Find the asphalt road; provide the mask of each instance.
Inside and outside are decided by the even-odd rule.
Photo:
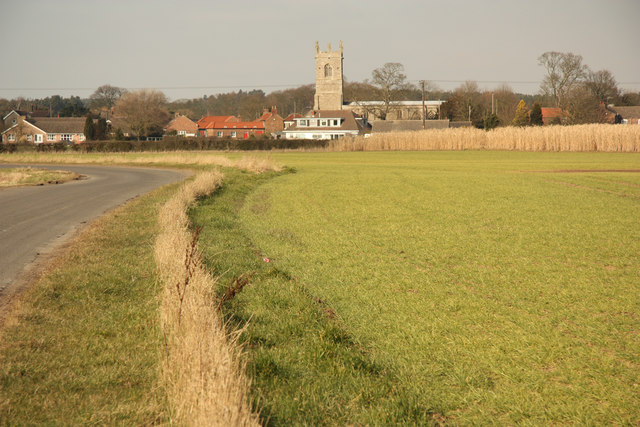
[[[67,170],[86,176],[84,180],[68,182],[64,184],[0,189],[0,305],[14,293],[31,270],[37,267],[41,259],[48,257],[56,249],[69,240],[82,225],[90,222],[110,210],[137,196],[145,194],[163,185],[184,179],[185,174],[176,171],[142,168],[62,165],[44,166],[37,165],[33,167]],[[18,165],[0,165],[0,167],[14,167]]]

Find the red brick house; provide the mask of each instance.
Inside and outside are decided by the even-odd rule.
[[[265,109],[262,115],[255,121],[264,123],[265,131],[269,134],[276,134],[283,131],[284,127],[284,119],[279,115],[277,111],[277,107],[272,107],[271,111]]]
[[[541,108],[543,124],[545,125],[558,124],[562,124],[568,115],[561,108],[553,107],[543,107]]]
[[[240,122],[240,119],[234,116],[205,116],[196,122],[198,128],[198,132],[199,136],[214,136],[207,131],[212,127],[214,123],[239,122]]]
[[[178,136],[193,137],[198,136],[198,125],[187,117],[185,116],[179,115],[169,122],[165,129],[165,133],[168,132],[175,131]]]
[[[206,136],[221,138],[230,138],[247,139],[251,136],[263,135],[265,132],[265,125],[263,122],[255,121],[251,122],[229,121],[223,122],[211,122],[206,125]]]

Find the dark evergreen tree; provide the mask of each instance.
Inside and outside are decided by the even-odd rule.
[[[499,126],[500,122],[498,116],[494,113],[484,119],[484,129],[488,131],[489,130],[493,129]]]
[[[106,139],[107,129],[108,125],[106,119],[102,118],[99,118],[95,124],[94,139],[97,140],[102,140]]]
[[[540,126],[544,124],[543,122],[543,118],[540,104],[537,102],[535,102],[532,107],[532,109],[530,115],[530,124],[534,126]]]
[[[95,136],[95,128],[92,116],[90,114],[86,116],[86,118],[84,128],[84,133],[86,140],[93,140]]]

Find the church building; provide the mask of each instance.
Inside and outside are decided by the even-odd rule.
[[[283,132],[285,139],[334,139],[362,135],[371,131],[367,121],[352,111],[343,109],[343,46],[341,41],[339,51],[333,51],[329,43],[327,51],[321,51],[316,41],[315,55],[316,89],[314,100],[314,109],[301,116],[292,118]]]
[[[341,110],[343,103],[343,45],[341,41],[339,51],[332,51],[330,43],[326,52],[321,51],[316,41],[316,52],[315,56],[316,72],[316,91],[314,99],[314,110]]]

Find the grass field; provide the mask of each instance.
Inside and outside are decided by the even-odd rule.
[[[252,274],[249,285],[225,308],[228,318],[247,328],[244,334],[255,405],[265,424],[428,424],[637,424],[640,420],[640,203],[640,155],[634,154],[477,152],[464,152],[279,154],[274,157],[296,171],[258,176],[230,174],[223,189],[192,212],[194,223],[204,225],[200,243],[206,262],[219,273],[222,285],[243,274]]]

